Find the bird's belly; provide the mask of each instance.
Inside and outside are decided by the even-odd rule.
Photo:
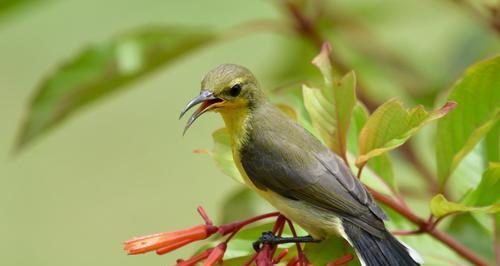
[[[241,164],[238,151],[233,150],[233,158],[236,165],[245,182],[248,186],[271,204],[281,213],[291,220],[299,225],[316,239],[323,239],[331,235],[336,234],[346,238],[344,231],[341,224],[340,220],[333,212],[319,209],[318,208],[299,200],[293,200],[282,196],[270,190],[263,190],[258,188],[247,175]]]
[[[269,191],[264,191],[257,189],[257,192],[270,203],[280,212],[295,223],[299,225],[316,239],[324,239],[331,235],[338,235],[345,236],[344,231],[341,225],[340,219],[333,213],[329,211],[319,209],[311,205],[299,200],[294,200],[286,198],[276,193]]]

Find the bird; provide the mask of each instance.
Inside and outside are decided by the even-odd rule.
[[[394,265],[419,265],[423,262],[417,252],[393,236],[385,227],[384,222],[388,217],[369,192],[343,161],[319,140],[269,101],[256,78],[248,68],[234,64],[222,64],[208,72],[202,81],[200,94],[192,99],[181,113],[180,118],[194,106],[200,105],[189,118],[184,129],[184,133],[203,114],[209,111],[219,113],[222,117],[231,141],[231,148],[234,161],[246,185],[271,204],[288,219],[301,226],[310,235],[296,239],[290,238],[290,242],[310,242],[321,241],[333,235],[340,235],[354,248],[362,265],[371,266]],[[272,241],[267,234],[265,241]]]

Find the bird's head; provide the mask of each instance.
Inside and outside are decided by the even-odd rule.
[[[189,119],[184,129],[184,133],[199,116],[208,111],[225,112],[231,112],[243,108],[250,108],[257,103],[263,96],[260,90],[256,79],[252,73],[246,68],[235,64],[223,64],[208,72],[201,83],[201,90],[199,95],[192,99],[181,113],[180,118],[190,109],[196,105],[201,104],[199,108],[195,111]]]

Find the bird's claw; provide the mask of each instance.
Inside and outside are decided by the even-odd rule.
[[[272,232],[268,231],[265,232],[264,231],[257,241],[253,242],[253,247],[256,252],[258,252],[259,251],[262,244],[273,244],[275,243],[277,238]]]
[[[261,236],[258,240],[253,243],[253,247],[255,251],[259,251],[262,244],[279,245],[279,244],[292,243],[309,243],[320,242],[320,240],[315,239],[311,236],[303,236],[285,237],[277,236],[272,233],[273,232],[268,231],[267,232],[263,232]]]

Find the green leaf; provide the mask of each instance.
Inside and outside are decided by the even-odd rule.
[[[438,177],[442,186],[444,186],[449,177],[457,167],[460,162],[465,156],[482,138],[485,134],[497,124],[500,117],[499,102],[500,104],[500,56],[480,62],[468,68],[463,77],[455,83],[449,95],[448,100],[457,102],[458,106],[454,112],[439,121],[437,127],[436,149],[437,167]]]
[[[368,110],[361,102],[357,102],[353,110],[349,132],[348,130],[347,145],[348,150],[352,155],[358,156],[359,148],[358,150],[359,142],[358,144],[359,135],[363,127],[368,119],[370,115]]]
[[[215,131],[214,131],[212,135],[214,143],[214,147],[212,151],[208,152],[215,161],[218,168],[225,174],[231,177],[238,182],[244,184],[243,179],[233,160],[233,158],[229,134],[226,128],[221,128]]]
[[[63,120],[81,108],[102,98],[123,89],[132,82],[172,62],[176,59],[192,52],[203,45],[215,40],[215,35],[201,29],[192,29],[176,27],[151,27],[120,35],[102,44],[89,47],[60,67],[40,84],[28,106],[28,110],[21,128],[16,148],[20,149],[37,137],[57,125]]]
[[[489,260],[490,265],[496,265],[492,262],[494,261],[493,240],[493,234],[487,230],[473,217],[472,213],[467,213],[452,218],[450,223],[445,230],[461,243],[483,258]],[[489,220],[489,225],[491,228],[492,218],[488,216]]]
[[[6,15],[10,15],[14,11],[16,11],[21,8],[30,5],[43,3],[50,2],[46,0],[45,1],[25,0],[0,0],[0,23],[2,18],[3,19],[4,19]]]
[[[486,159],[491,162],[496,162],[500,161],[500,123],[497,122],[496,124],[485,137],[484,146],[486,154]]]
[[[395,181],[393,168],[391,159],[387,153],[386,153],[371,159],[371,160],[368,161],[368,168],[370,168],[374,173],[380,177],[390,186],[393,191],[397,191],[397,186]]]
[[[458,199],[462,199],[466,194],[479,185],[482,176],[486,169],[485,160],[485,156],[484,152],[483,145],[476,145],[463,159],[452,175],[453,181],[446,184],[446,190],[449,198]]]
[[[491,163],[488,170],[484,172],[481,180],[479,184],[476,188],[466,195],[462,203],[467,205],[478,206],[482,206],[500,203],[500,163]]]
[[[456,105],[450,101],[441,108],[431,112],[426,112],[422,106],[418,106],[410,110],[406,110],[398,99],[392,99],[380,106],[370,117],[361,131],[359,138],[359,156],[355,162],[358,167],[365,165],[368,160],[374,157],[396,148],[402,145],[422,127],[428,123],[444,116]]]
[[[319,243],[307,243],[305,246],[304,251],[308,259],[315,265],[325,265],[349,253],[354,256],[353,260],[345,265],[361,265],[359,261],[356,256],[354,249],[349,245],[347,241],[342,238],[338,236],[332,236],[325,240],[324,240]]]
[[[231,193],[224,201],[221,207],[222,212],[222,216],[221,223],[227,223],[232,222],[237,220],[241,220],[264,213],[275,211],[275,209],[262,198],[258,194],[246,187],[241,187]]]
[[[350,129],[348,133],[348,140],[347,144],[349,152],[357,156],[358,154],[358,140],[361,130],[365,124],[369,117],[369,112],[365,106],[362,103],[358,102],[354,108],[351,120],[351,124]],[[388,154],[382,154],[382,155],[375,157],[368,161],[368,166],[376,175],[380,177],[395,191],[397,188],[395,183],[392,162]],[[363,174],[363,180],[366,176],[366,170]]]
[[[493,204],[495,205],[481,207],[467,206],[463,204],[448,201],[442,194],[437,194],[431,201],[431,212],[436,218],[440,218],[451,214],[465,212],[476,212],[491,213],[495,213],[500,211],[500,204]]]
[[[331,50],[329,45],[325,43],[322,48],[321,52],[313,59],[313,64],[317,66],[323,75],[325,82],[325,86],[320,89],[314,89],[304,85],[303,92],[304,104],[312,120],[313,125],[320,134],[325,142],[335,153],[339,154],[342,158],[346,159],[347,143],[347,134],[353,110],[357,101],[355,93],[356,83],[356,78],[354,72],[350,72],[344,76],[341,80],[335,80],[333,75],[331,63],[329,57]]]

